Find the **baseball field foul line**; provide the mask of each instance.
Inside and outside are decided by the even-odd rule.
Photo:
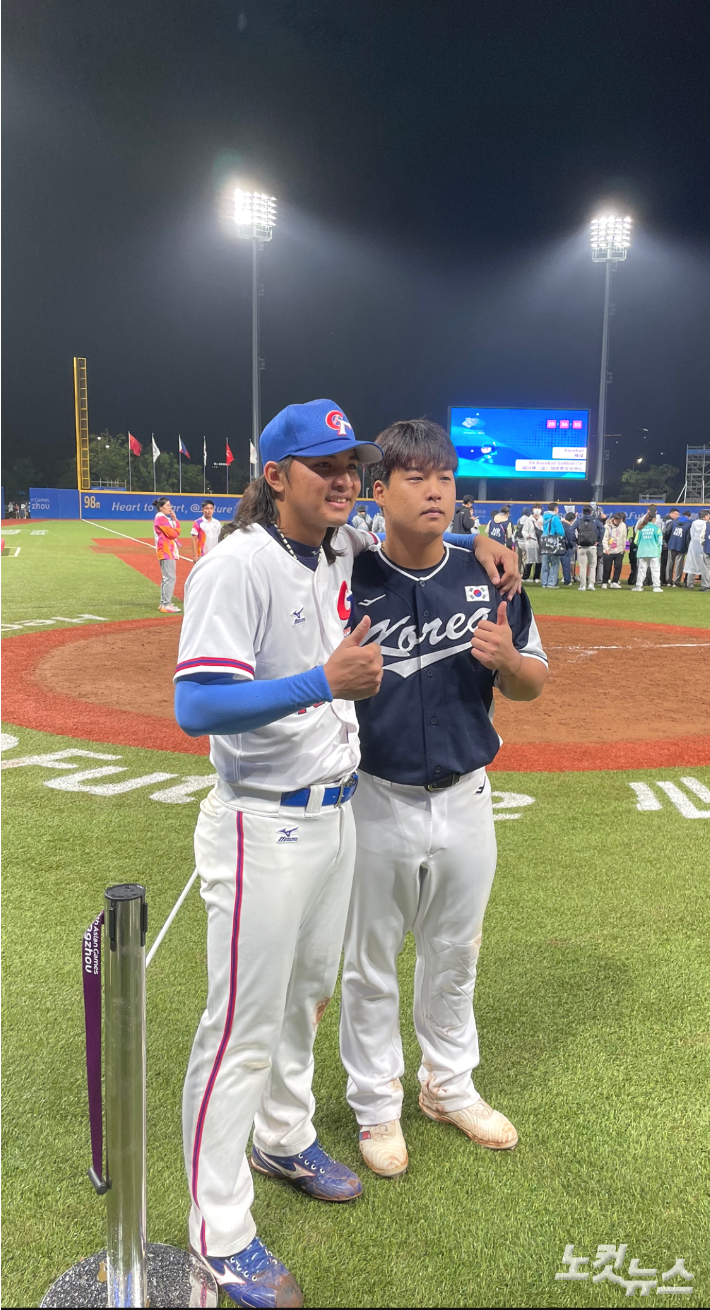
[[[142,540],[120,532],[89,520],[82,520],[98,530],[109,532],[131,541],[135,543],[144,545],[148,549],[153,550],[156,548],[149,543]],[[179,552],[178,557],[189,561],[189,556],[182,556]]]
[[[151,962],[158,948],[166,934],[177,913],[187,896],[197,876],[197,870],[196,867],[151,947],[146,958],[146,969]]]

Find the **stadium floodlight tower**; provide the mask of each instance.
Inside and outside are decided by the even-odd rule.
[[[608,361],[609,333],[611,274],[617,263],[626,259],[631,242],[632,219],[628,216],[622,218],[611,213],[591,220],[591,244],[593,261],[606,263],[604,312],[597,431],[596,469],[593,487],[593,497],[598,503],[603,496],[607,387],[609,382]]]
[[[237,186],[234,195],[234,219],[238,238],[252,241],[252,450],[250,460],[250,479],[258,476],[261,471],[259,440],[261,424],[260,372],[263,365],[259,351],[259,282],[258,278],[259,254],[264,242],[272,239],[274,227],[276,223],[277,203],[273,196]]]

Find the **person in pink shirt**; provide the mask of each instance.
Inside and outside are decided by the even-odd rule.
[[[180,527],[169,499],[164,497],[159,497],[152,503],[157,511],[154,520],[154,537],[162,578],[159,610],[163,613],[181,613],[180,608],[171,603],[176,581],[176,561],[179,557],[178,541],[180,534]]]

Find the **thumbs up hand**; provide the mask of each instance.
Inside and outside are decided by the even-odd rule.
[[[354,701],[371,697],[377,693],[383,676],[383,661],[380,647],[377,643],[364,644],[371,625],[371,619],[366,615],[349,635],[344,638],[323,667],[334,698]]]
[[[507,600],[499,603],[495,624],[489,620],[483,620],[478,624],[471,641],[472,656],[480,662],[485,668],[515,674],[519,671],[523,662],[522,656],[514,647],[512,633],[507,616]]]

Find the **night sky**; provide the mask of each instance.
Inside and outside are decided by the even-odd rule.
[[[612,203],[635,218],[634,248],[614,277],[608,431],[622,434],[607,469],[610,479],[640,455],[684,466],[686,443],[710,442],[710,196],[708,163],[710,8],[706,0],[583,3],[579,0],[258,0],[6,0],[4,8],[4,431],[8,452],[28,452],[44,482],[74,450],[72,356],[87,356],[91,430],[127,431],[174,450],[178,430],[196,453],[206,432],[210,459],[223,459],[225,437],[245,467],[250,426],[250,247],[223,230],[223,190],[239,176],[278,196],[281,219],[262,262],[263,422],[288,403],[327,395],[345,409],[360,439],[369,439],[394,419],[428,414],[445,424],[449,404],[597,407],[604,272],[590,260],[587,225],[594,212]]]

